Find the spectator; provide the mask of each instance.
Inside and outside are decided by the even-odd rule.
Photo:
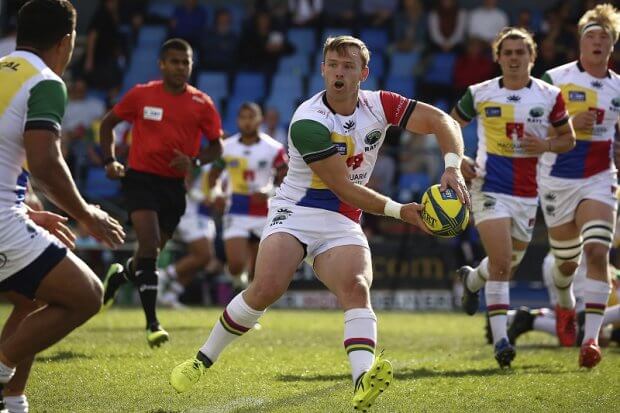
[[[323,8],[325,25],[329,27],[348,27],[354,30],[357,28],[358,22],[358,13],[356,0],[339,0],[337,1],[326,1]]]
[[[208,70],[213,70],[231,72],[236,68],[237,58],[237,54],[239,46],[239,37],[233,29],[232,22],[232,16],[228,8],[217,9],[215,16],[215,20],[213,29],[209,30],[202,42],[203,45],[202,62],[201,66]]]
[[[427,23],[427,17],[421,0],[403,0],[399,12],[395,14],[394,21],[394,32],[395,46],[396,50],[404,52],[417,51],[423,49],[426,41]]]
[[[531,10],[525,8],[520,10],[519,10],[514,26],[516,27],[523,28],[527,30],[532,33],[537,34],[539,31],[539,27],[535,27],[533,17]]]
[[[396,174],[396,163],[393,157],[387,153],[391,148],[387,146],[382,146],[378,153],[376,162],[370,179],[367,186],[387,196],[392,196],[394,193],[394,182]]]
[[[94,137],[93,128],[93,124],[99,121],[105,112],[105,106],[99,99],[88,97],[87,93],[88,89],[86,82],[82,79],[78,78],[71,83],[68,93],[68,101],[62,126],[63,140],[63,152],[68,160],[68,162],[78,188],[83,189],[83,184],[85,180],[88,168],[92,162],[97,163],[97,158],[93,156]]]
[[[87,31],[87,40],[86,51],[83,68],[83,73],[90,87],[105,90],[116,89],[121,85],[125,55],[125,47],[119,24],[118,0],[101,0],[100,4],[91,21]]]
[[[294,26],[301,27],[317,26],[319,24],[323,7],[323,0],[289,0],[289,11],[291,15],[291,22]]]
[[[470,37],[476,37],[488,42],[490,44],[502,28],[508,26],[509,22],[506,12],[497,7],[497,0],[484,0],[482,6],[474,9],[469,13],[468,27],[467,31]]]
[[[142,27],[146,20],[148,4],[148,0],[133,0],[131,1],[124,1],[119,4],[119,16],[121,25],[127,27],[129,32],[130,37],[129,44],[134,45],[141,27]],[[161,20],[154,22],[148,22],[152,24],[162,24]],[[167,20],[164,24],[168,24]]]
[[[453,78],[457,96],[464,94],[467,87],[473,84],[479,83],[485,80],[492,78],[495,71],[495,66],[487,50],[486,41],[472,37],[467,43],[465,52],[459,55],[455,63]]]
[[[246,27],[241,37],[239,52],[241,60],[241,67],[246,70],[261,71],[271,75],[276,72],[279,60],[281,56],[290,54],[294,52],[294,48],[285,38],[282,32],[272,29],[272,23],[269,13],[264,11],[260,11],[255,14],[250,25]]]
[[[576,60],[578,57],[578,49],[577,39],[574,29],[575,25],[570,23],[568,19],[568,11],[560,5],[559,7],[555,7],[545,12],[544,19],[541,30],[541,36],[536,40],[540,43],[540,37],[552,39],[559,53],[564,54],[567,60]]]
[[[398,5],[398,0],[361,0],[361,11],[366,25],[373,27],[387,27],[390,23]]]
[[[175,9],[171,23],[171,37],[176,37],[181,38],[189,42],[193,48],[200,50],[201,48],[200,41],[207,22],[207,11],[202,5],[198,4],[198,0],[185,0],[183,5],[178,5]]]
[[[263,122],[261,126],[260,131],[269,135],[288,149],[288,134],[286,130],[280,125],[280,114],[276,108],[271,107],[267,109],[264,115]]]
[[[458,6],[456,0],[439,0],[435,9],[430,12],[428,18],[429,32],[432,48],[445,52],[454,51],[464,40],[466,24],[466,12]]]

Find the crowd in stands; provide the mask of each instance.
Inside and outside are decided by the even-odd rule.
[[[580,1],[577,8],[573,2],[560,1],[546,9],[522,9],[511,3],[511,10],[503,9],[497,0],[481,0],[477,7],[466,9],[456,0],[425,1],[421,0],[270,0],[213,2],[193,0],[171,1],[149,0],[101,0],[83,33],[68,76],[69,102],[63,128],[65,153],[80,189],[88,195],[108,201],[118,199],[118,186],[103,176],[98,145],[98,125],[103,113],[132,86],[158,77],[157,57],[160,44],[168,37],[180,37],[189,41],[195,50],[194,84],[212,97],[220,111],[226,134],[236,133],[236,111],[243,101],[252,100],[262,104],[265,110],[264,131],[286,144],[288,123],[297,104],[322,89],[320,70],[323,41],[332,34],[353,34],[365,41],[371,52],[370,77],[361,87],[370,89],[383,88],[428,102],[449,111],[468,86],[498,75],[498,69],[492,60],[489,44],[501,28],[509,24],[528,28],[535,35],[539,48],[539,57],[533,69],[533,76],[540,76],[545,70],[577,58],[576,18],[597,2],[593,0]],[[403,202],[418,199],[425,188],[438,179],[442,169],[440,153],[433,137],[412,135],[393,130],[376,166],[371,186]],[[12,15],[18,7],[8,7],[9,16],[2,26],[4,35],[0,41],[0,54],[8,53],[14,45],[15,27]],[[467,155],[475,155],[476,143],[474,123],[464,131]],[[117,134],[121,148],[126,148],[130,141],[127,125]]]

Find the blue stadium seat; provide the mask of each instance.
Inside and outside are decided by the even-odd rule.
[[[374,77],[381,78],[385,75],[385,60],[383,54],[379,52],[371,54],[371,58],[369,63],[370,75]]]
[[[322,41],[320,45],[319,45],[322,50],[323,45],[328,37],[333,37],[341,35],[353,35],[353,32],[349,29],[333,27],[329,27],[324,29],[322,37]]]
[[[424,192],[431,184],[430,178],[426,173],[411,172],[401,174],[398,184],[398,198],[400,202],[405,202],[418,201]]]
[[[305,54],[296,53],[296,54],[290,56],[286,56],[280,59],[278,69],[278,73],[283,74],[294,74],[299,76],[303,76],[307,75],[310,71],[310,67],[308,61],[308,56]]]
[[[477,126],[477,120],[475,119],[468,125],[462,129],[465,151],[465,155],[475,158],[477,150],[478,145]]]
[[[456,59],[456,55],[452,53],[439,52],[434,54],[430,60],[430,64],[426,71],[424,78],[424,81],[431,84],[444,85],[448,86],[452,84],[454,67]]]
[[[321,76],[319,72],[317,72],[309,78],[308,87],[308,89],[306,94],[306,98],[308,98],[314,95],[320,91],[324,90],[324,80],[322,76]]]
[[[389,40],[387,31],[383,29],[373,28],[361,29],[360,36],[361,40],[365,43],[369,50],[374,53],[376,51],[384,51],[389,44]]]
[[[378,82],[377,77],[370,75],[365,81],[361,83],[360,88],[366,90],[377,90],[378,88]]]
[[[168,1],[164,2],[165,1],[157,1],[149,4],[148,6],[147,13],[151,15],[166,19],[172,19],[176,5]]]
[[[289,74],[281,73],[273,76],[271,87],[271,96],[285,94],[294,100],[298,100],[299,98],[303,97],[303,84],[301,76],[294,74]]]
[[[244,98],[245,100],[258,101],[262,100],[266,93],[266,86],[265,77],[262,73],[252,72],[240,72],[235,76],[233,95],[239,98]]]
[[[394,92],[402,95],[409,98],[414,98],[416,91],[416,83],[415,79],[411,76],[388,76],[385,82],[385,90]]]
[[[167,37],[168,29],[164,26],[143,26],[139,31],[136,49],[149,48],[155,48],[158,50]]]
[[[131,61],[128,69],[125,73],[121,90],[121,95],[138,83],[143,83],[160,78],[160,74],[157,61],[158,59],[158,50],[147,48],[145,49],[135,49],[131,57]]]
[[[413,76],[420,58],[419,52],[396,52],[392,54],[390,61],[390,70],[389,74],[395,76]]]
[[[265,101],[265,106],[271,108],[276,108],[280,115],[280,124],[284,127],[288,127],[292,116],[296,108],[297,100],[285,93],[281,93],[273,94]]]
[[[296,50],[296,54],[304,54],[308,55],[315,51],[316,47],[316,34],[313,28],[291,28],[287,34],[287,40],[295,46]]]
[[[197,80],[197,88],[211,96],[214,100],[218,101],[224,98],[226,98],[229,93],[228,82],[228,77],[226,73],[222,72],[206,72],[204,71],[199,73]]]
[[[242,97],[233,97],[228,100],[226,106],[226,110],[222,119],[223,127],[224,131],[228,134],[232,134],[238,132],[237,121],[237,117],[239,108],[243,102],[249,100]]]

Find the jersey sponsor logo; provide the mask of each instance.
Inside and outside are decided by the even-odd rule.
[[[239,167],[239,163],[240,164],[238,159],[233,159],[229,161],[228,160],[227,165],[228,167],[233,168]]]
[[[593,81],[592,80],[591,85],[592,87],[598,89],[602,89],[603,87],[603,83],[597,80]]]
[[[517,95],[509,95],[507,98],[508,101],[511,102],[519,102],[521,99],[521,97]]]
[[[0,62],[0,70],[10,70],[17,71],[20,65],[21,64],[13,61],[8,61],[6,62]]]
[[[334,143],[335,145],[337,150],[340,155],[347,155],[347,146],[345,142],[336,142]]]
[[[348,133],[355,129],[356,124],[354,120],[348,120],[343,126],[343,127],[347,133]]]
[[[602,124],[604,119],[605,114],[605,110],[603,109],[593,107],[589,107],[588,110],[589,112],[593,113],[596,117],[596,124]]]
[[[615,112],[620,112],[620,97],[617,97],[611,100],[611,106],[609,106],[609,110]]]
[[[555,216],[555,212],[556,208],[554,205],[546,205],[545,207],[545,211],[549,216],[553,217]]]
[[[494,209],[497,202],[497,201],[495,198],[485,195],[485,198],[483,202],[483,209],[485,210]]]
[[[373,130],[366,135],[364,139],[364,143],[367,145],[373,145],[378,142],[381,136],[381,131],[379,130]]]
[[[544,114],[544,108],[540,107],[534,107],[529,111],[529,115],[533,118],[538,118],[543,116]]]
[[[501,117],[502,114],[501,107],[486,107],[485,110],[485,116],[489,118],[492,117]]]
[[[585,102],[586,100],[586,96],[585,92],[581,91],[569,91],[568,93],[568,97],[569,101],[574,101]]]
[[[286,208],[279,208],[276,212],[276,213],[272,219],[270,226],[280,225],[285,220],[290,216],[291,216],[293,212],[290,209]]]
[[[359,153],[361,154],[354,155],[348,158],[347,158],[346,162],[347,166],[352,168],[354,170],[360,167],[364,159],[364,153]]]
[[[266,160],[260,160],[258,164],[258,168],[261,169],[263,169],[267,167],[268,165],[268,161]]]
[[[145,106],[143,110],[143,118],[147,120],[160,121],[163,119],[163,109],[158,107],[149,106]]]
[[[509,139],[514,140],[523,138],[524,134],[524,125],[523,123],[513,122],[507,122],[506,125],[506,135]]]

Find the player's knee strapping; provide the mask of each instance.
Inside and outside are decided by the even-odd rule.
[[[579,264],[582,252],[582,237],[569,240],[561,240],[550,239],[550,248],[555,260],[555,265],[558,267],[566,262],[571,262]]]
[[[610,248],[612,244],[614,229],[612,223],[604,220],[593,220],[585,223],[582,228],[583,245],[594,243],[600,243]]]

